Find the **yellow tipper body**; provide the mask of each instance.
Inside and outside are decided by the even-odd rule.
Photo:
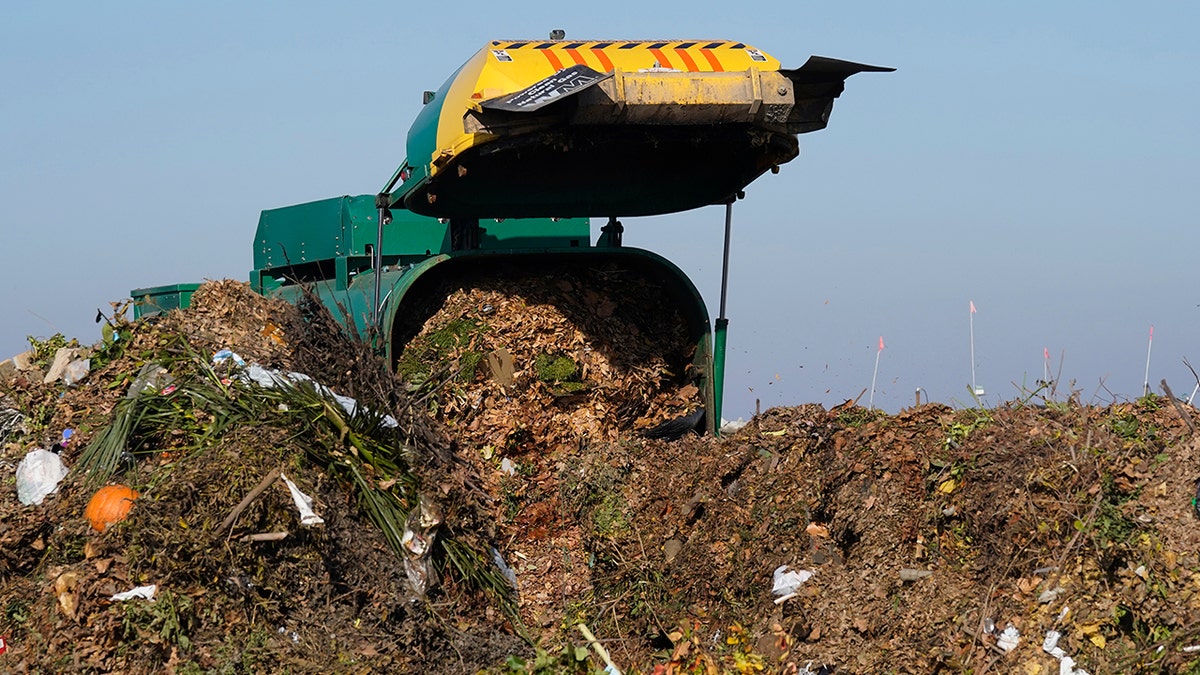
[[[625,73],[654,73],[669,83],[673,103],[705,103],[702,90],[694,92],[690,86],[696,78],[662,78],[668,72],[691,73],[734,73],[740,76],[749,70],[778,71],[781,65],[776,59],[743,43],[724,41],[609,41],[569,42],[565,41],[523,42],[517,41],[493,41],[469,60],[449,83],[438,120],[436,149],[430,158],[420,158],[431,163],[435,174],[441,157],[449,157],[492,138],[491,134],[467,131],[463,125],[464,110],[481,111],[481,102],[518,92],[571,66],[583,65],[602,73],[618,71]],[[687,101],[694,97],[702,100]]]
[[[442,217],[609,216],[665,213],[728,200],[760,174],[798,155],[796,134],[824,128],[833,99],[841,92],[845,78],[858,71],[883,69],[814,56],[801,70],[782,70],[777,59],[741,42],[690,40],[654,41],[497,41],[476,53],[432,96],[408,133],[408,169],[399,196],[411,211]],[[722,165],[702,173],[697,163]]]

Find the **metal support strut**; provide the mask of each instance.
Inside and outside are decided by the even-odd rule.
[[[617,220],[615,216],[611,216],[606,225],[601,228],[602,235],[597,245],[612,247],[621,247],[622,243],[624,228],[622,224]]]
[[[388,195],[382,193],[376,197],[376,205],[378,210],[377,223],[377,236],[372,258],[372,268],[374,280],[372,321],[377,330],[382,330],[380,323],[380,307],[383,239],[384,233],[384,226],[391,221],[390,211],[387,207],[387,201]]]

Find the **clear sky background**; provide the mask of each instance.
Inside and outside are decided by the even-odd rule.
[[[756,404],[839,403],[870,387],[880,335],[884,337],[874,404],[892,411],[911,404],[918,386],[943,403],[970,404],[969,301],[975,302],[975,375],[989,405],[1013,398],[1042,375],[1044,348],[1087,403],[1136,398],[1142,391],[1149,327],[1155,325],[1150,382],[1165,378],[1185,397],[1196,383],[1181,360],[1200,365],[1200,299],[1196,292],[1200,79],[1200,4],[1096,2],[631,3],[161,2],[2,3],[0,23],[0,359],[27,348],[25,337],[63,332],[89,343],[99,338],[94,313],[137,287],[228,277],[246,279],[259,210],[334,196],[378,192],[404,157],[404,137],[426,89],[434,89],[489,39],[537,39],[560,27],[572,38],[704,38],[746,41],[795,68],[813,54],[899,68],[896,73],[853,75],[825,130],[801,136],[801,157],[752,185],[734,211],[726,417],[748,416]],[[656,250],[679,264],[698,285],[716,316],[724,209],[712,206],[682,215],[626,220],[626,244]]]

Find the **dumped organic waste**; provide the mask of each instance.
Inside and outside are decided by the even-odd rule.
[[[814,404],[768,410],[729,436],[648,440],[644,430],[695,411],[685,338],[673,342],[669,306],[646,316],[599,315],[607,300],[579,293],[578,279],[555,278],[552,286],[450,287],[412,330],[421,358],[402,357],[397,378],[365,343],[344,336],[333,317],[311,302],[294,307],[260,298],[238,282],[213,282],[196,291],[192,308],[134,324],[115,317],[102,342],[87,348],[90,373],[70,385],[39,373],[68,340],[37,341],[42,360],[0,378],[0,670],[11,672],[240,673],[759,673],[1177,673],[1200,672],[1200,524],[1193,505],[1200,463],[1194,408],[1159,395],[1095,406],[1034,392],[992,410],[927,404],[889,415],[848,404],[829,410]],[[19,502],[15,468],[34,449],[55,452],[69,470],[39,505]],[[99,532],[83,517],[87,503],[105,484],[126,486],[107,506],[133,505]],[[612,329],[643,331],[643,340],[623,342],[637,368],[626,368],[612,348]]]
[[[534,275],[527,270],[455,279],[428,293],[427,300],[399,330],[414,335],[397,358],[397,372],[415,389],[414,394],[434,418],[446,424],[463,445],[505,455],[541,454],[585,442],[610,442],[622,437],[630,438],[665,421],[694,413],[703,406],[692,363],[696,348],[683,317],[672,306],[670,297],[648,280],[624,268],[541,269]]]

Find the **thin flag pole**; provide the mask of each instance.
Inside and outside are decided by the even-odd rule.
[[[1154,328],[1151,324],[1149,331],[1147,354],[1144,381],[1144,395],[1149,395],[1150,391],[1149,382],[1149,372]]]
[[[974,336],[973,324],[976,308],[972,300],[969,305],[970,331],[970,348],[971,370],[971,383],[972,393],[977,395],[978,389],[976,382],[976,368],[975,359]]]
[[[1050,358],[1048,348],[1044,347],[1044,369],[1043,382],[1047,387],[1050,383],[1049,374],[1049,368]]]
[[[873,409],[873,400],[875,392],[877,377],[881,353],[885,347],[882,336],[880,336],[876,359],[872,378],[871,389],[869,400],[869,409]]]

